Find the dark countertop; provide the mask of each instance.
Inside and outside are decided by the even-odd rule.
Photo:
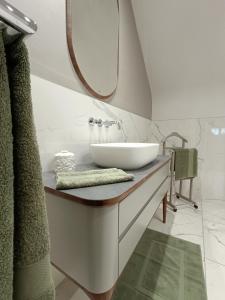
[[[170,161],[170,157],[166,156],[158,156],[157,159],[144,167],[136,170],[130,170],[126,172],[134,174],[134,180],[126,182],[103,185],[73,189],[65,190],[56,190],[56,185],[55,176],[54,172],[49,172],[43,173],[43,177],[45,189],[46,192],[56,195],[65,199],[71,200],[86,205],[98,206],[111,205],[118,203],[124,199],[132,192],[136,189],[157,171]],[[77,167],[77,170],[99,169],[100,168],[93,164],[87,165],[81,165]]]

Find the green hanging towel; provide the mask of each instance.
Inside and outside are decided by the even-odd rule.
[[[7,71],[4,47],[2,33],[0,30],[0,299],[5,300],[12,299],[12,295],[13,289],[12,285],[13,279],[13,211],[13,162],[12,127],[10,96]]]
[[[4,32],[0,32],[0,136],[0,300],[54,300],[54,287],[51,274],[50,258],[49,253],[49,236],[44,191],[42,181],[39,153],[36,138],[33,120],[30,85],[30,76],[28,56],[26,48],[21,38],[11,43],[4,42]]]
[[[193,148],[174,148],[175,154],[175,178],[176,180],[192,178],[197,177],[198,165],[198,153],[197,149]]]

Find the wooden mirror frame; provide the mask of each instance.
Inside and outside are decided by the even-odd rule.
[[[117,64],[117,81],[115,89],[109,94],[108,95],[104,95],[100,94],[94,90],[84,77],[80,68],[78,62],[76,58],[75,51],[73,46],[72,35],[72,16],[71,1],[74,1],[72,0],[66,0],[66,31],[67,43],[70,56],[72,64],[75,70],[75,71],[83,85],[84,85],[87,91],[93,96],[100,100],[105,101],[111,97],[112,97],[115,92],[117,88],[119,75],[119,29],[118,32],[118,45]],[[119,0],[115,0],[117,1],[118,11],[118,17],[119,15]]]

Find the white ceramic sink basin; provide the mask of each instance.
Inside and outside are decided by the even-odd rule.
[[[92,157],[95,163],[100,166],[105,167],[114,167],[128,170],[129,169],[137,169],[142,167],[146,165],[152,161],[157,157],[159,150],[159,144],[153,143],[107,143],[103,144],[91,144],[91,151]]]

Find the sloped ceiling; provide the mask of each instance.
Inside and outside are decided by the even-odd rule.
[[[225,97],[225,1],[223,0],[149,0],[132,0],[132,2],[136,23],[152,93],[153,109],[153,118],[157,119],[178,118],[180,113],[180,117],[203,117],[211,115],[221,114],[221,109],[224,109]]]

